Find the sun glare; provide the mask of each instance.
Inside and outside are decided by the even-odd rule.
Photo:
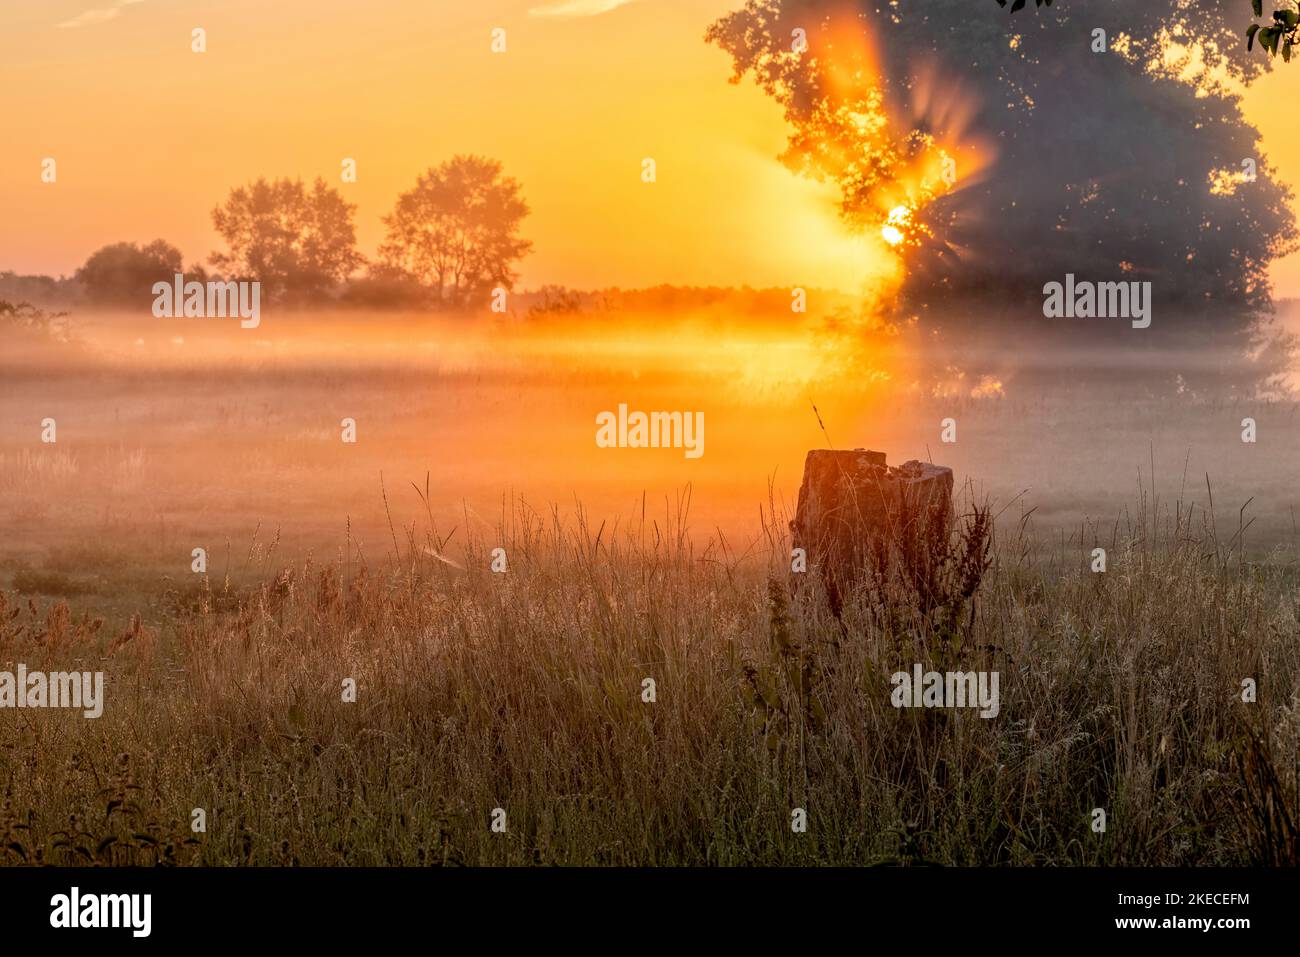
[[[841,215],[865,236],[878,237],[877,247],[892,252],[894,261],[902,261],[903,254],[935,243],[934,229],[957,204],[937,216],[931,213],[931,204],[979,180],[995,153],[992,147],[972,131],[979,104],[944,79],[934,63],[913,64],[908,77],[891,85],[883,76],[874,38],[855,14],[833,21],[818,67],[818,81],[826,96],[813,125],[830,147],[812,158],[819,171],[841,186]]]
[[[905,236],[904,230],[911,218],[911,211],[906,205],[900,205],[893,208],[889,213],[885,223],[881,226],[881,237],[891,246],[897,246],[903,243]]]

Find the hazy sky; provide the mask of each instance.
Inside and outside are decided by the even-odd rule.
[[[579,287],[679,284],[852,285],[875,255],[839,230],[830,189],[795,178],[775,160],[787,132],[779,109],[750,83],[731,86],[729,57],[702,41],[707,25],[742,0],[166,0],[8,0],[0,6],[0,86],[6,129],[0,159],[0,269],[67,274],[105,242],[163,238],[182,248],[188,262],[207,257],[217,244],[208,213],[230,188],[260,176],[324,176],[356,204],[359,246],[371,255],[383,234],[380,218],[421,171],[460,151],[497,157],[522,184],[532,210],[523,230],[536,246],[522,267],[524,288],[551,281]],[[1283,167],[1300,165],[1300,125],[1265,119],[1264,149]],[[1286,96],[1300,79],[1299,65],[1262,80],[1248,101],[1248,115],[1259,121],[1270,94]],[[1279,295],[1300,295],[1300,256],[1276,269]],[[58,160],[58,184],[40,183],[41,158]],[[342,158],[357,159],[359,183],[339,183]],[[195,55],[190,48],[192,28],[206,28],[208,52]],[[657,160],[658,183],[641,183],[643,157]],[[507,30],[507,53],[490,52],[492,28]]]

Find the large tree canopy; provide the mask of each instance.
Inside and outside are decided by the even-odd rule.
[[[517,233],[529,211],[518,181],[504,174],[501,162],[478,156],[458,155],[418,176],[415,187],[399,196],[392,214],[384,218],[388,233],[380,251],[381,264],[391,273],[413,279],[426,287],[437,303],[453,307],[462,307],[476,299],[484,303],[493,288],[512,289],[517,276],[513,265],[530,250],[532,244]]]
[[[754,0],[715,23],[706,36],[733,56],[737,81],[748,74],[783,105],[792,130],[786,161],[798,170],[838,184],[846,217],[870,229],[898,227],[908,249],[908,294],[927,301],[980,290],[1016,295],[1039,295],[1044,283],[1072,273],[1091,280],[1150,280],[1157,303],[1205,304],[1221,315],[1245,316],[1270,301],[1266,265],[1293,247],[1296,235],[1289,190],[1275,179],[1259,149],[1258,133],[1241,115],[1238,91],[1268,65],[1244,43],[1240,7],[1215,0],[1065,0],[1011,17],[991,4],[979,11],[967,0],[858,0],[848,9],[833,0]],[[964,169],[952,142],[981,143],[988,161],[975,175]],[[956,181],[940,180],[935,171],[955,157]]]
[[[268,182],[265,178],[231,191],[224,204],[212,210],[213,225],[228,245],[228,252],[214,252],[210,261],[230,278],[260,281],[270,299],[307,302],[324,296],[330,289],[347,279],[365,260],[355,249],[354,205],[346,202],[337,190],[318,178],[309,190],[301,180],[282,179]]]

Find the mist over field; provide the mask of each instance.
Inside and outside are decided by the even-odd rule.
[[[780,311],[788,292],[760,295],[684,293],[678,306],[531,318],[313,311],[269,313],[258,329],[240,330],[225,320],[161,319],[114,312],[76,316],[70,343],[31,342],[5,358],[6,393],[0,451],[6,500],[3,568],[67,573],[49,580],[87,603],[112,602],[111,574],[129,555],[135,568],[174,572],[197,544],[208,549],[221,573],[241,574],[275,541],[281,562],[346,550],[349,524],[354,548],[374,562],[394,558],[393,531],[434,521],[456,556],[468,527],[485,533],[517,507],[614,524],[645,513],[663,522],[682,509],[702,540],[720,531],[742,552],[761,538],[760,508],[793,511],[807,449],[868,447],[886,452],[892,464],[918,458],[954,468],[957,487],[1014,523],[1024,516],[1069,561],[1128,534],[1141,499],[1208,510],[1222,532],[1242,527],[1245,552],[1259,560],[1291,560],[1296,548],[1300,422],[1287,392],[1251,397],[1232,393],[1219,379],[1236,357],[1188,350],[1119,351],[1096,342],[1009,350],[982,346],[990,337],[869,327],[843,294],[823,294],[837,309],[792,318]],[[608,450],[597,447],[596,415],[622,403],[635,410],[700,410],[704,413],[703,455],[690,459],[679,449]],[[1020,340],[1060,341],[1049,320],[1031,315],[1018,325]],[[33,449],[32,432],[47,415],[59,422],[58,444]],[[1263,447],[1241,442],[1245,417],[1255,418]],[[341,441],[344,418],[356,419],[357,442]],[[957,422],[957,442],[941,442],[941,422]],[[1288,310],[1272,326],[1284,333]]]

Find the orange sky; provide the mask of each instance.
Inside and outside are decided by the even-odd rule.
[[[847,237],[835,222],[833,191],[794,177],[775,160],[786,135],[779,109],[750,83],[731,86],[729,57],[702,41],[707,24],[741,0],[443,0],[49,0],[0,6],[0,70],[6,147],[0,154],[0,269],[67,274],[105,242],[166,238],[193,262],[217,248],[208,213],[230,188],[258,176],[323,176],[355,203],[361,251],[372,254],[384,231],[379,219],[422,170],[460,151],[496,156],[521,183],[533,211],[523,230],[536,246],[522,266],[523,288],[553,281],[576,287],[706,284],[853,286],[880,263],[871,247]],[[1265,149],[1283,169],[1300,164],[1300,126],[1264,119]],[[1270,96],[1288,95],[1300,72],[1279,68],[1250,94],[1247,111],[1259,121]],[[1274,270],[1280,295],[1300,295],[1299,255]],[[58,161],[58,184],[40,183],[40,161],[48,155]],[[648,186],[639,179],[642,157],[658,161],[658,182]],[[340,160],[358,161],[359,183],[339,183]],[[607,12],[578,16],[539,15],[538,9],[566,7]],[[208,53],[191,53],[190,30],[207,29]],[[506,28],[508,52],[492,54],[490,30]]]

